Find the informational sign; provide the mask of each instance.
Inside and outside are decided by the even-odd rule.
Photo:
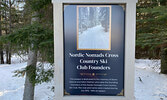
[[[115,4],[116,5],[106,4],[81,4],[83,5],[75,4],[70,5],[64,4],[63,9],[63,16],[64,42],[64,95],[79,95],[102,96],[124,96],[125,87],[124,89],[125,82],[124,80],[125,74],[124,76],[125,68],[124,62],[125,50],[125,5],[121,5]]]

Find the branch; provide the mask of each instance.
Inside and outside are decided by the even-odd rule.
[[[13,0],[12,4],[11,1],[11,0],[10,1],[10,5],[12,6],[14,4],[15,0]]]

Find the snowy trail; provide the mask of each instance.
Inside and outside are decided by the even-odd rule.
[[[79,48],[82,49],[109,49],[109,32],[104,32],[104,28],[100,25],[97,26],[92,28],[90,28],[88,29],[81,34],[79,36]]]

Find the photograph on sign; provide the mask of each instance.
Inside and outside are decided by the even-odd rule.
[[[110,50],[111,48],[111,6],[102,6],[98,5],[94,6],[88,6],[82,5],[84,6],[77,6],[77,49],[80,50]]]
[[[64,4],[63,16],[64,48],[64,96],[71,96],[75,95],[84,96],[124,96],[124,90],[125,92],[124,85],[124,66],[125,38],[125,6],[123,5],[95,4],[81,4],[83,5],[75,4]]]

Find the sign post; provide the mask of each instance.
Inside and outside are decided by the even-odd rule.
[[[53,0],[54,12],[54,32],[55,64],[55,100],[135,100],[134,95],[134,72],[135,50],[136,9],[136,4],[137,0]]]

